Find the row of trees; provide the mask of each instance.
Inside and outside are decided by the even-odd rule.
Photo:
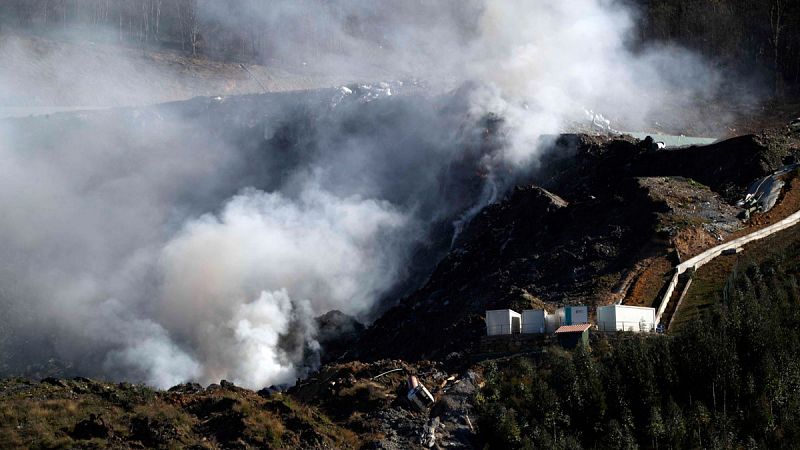
[[[519,358],[502,366],[492,364],[486,369],[487,385],[477,399],[482,437],[494,448],[795,448],[800,440],[800,315],[800,260],[798,256],[799,244],[759,265],[751,265],[731,276],[716,308],[706,318],[675,336],[646,337],[626,335],[595,342],[591,351],[580,349],[573,352],[552,351],[539,360]]]
[[[694,49],[726,66],[739,71],[757,68],[769,77],[777,95],[782,95],[789,89],[796,89],[800,84],[800,0],[671,0],[667,1],[645,0],[628,0],[641,6],[640,27],[641,39],[646,42],[673,42]]]
[[[263,62],[271,58],[315,58],[329,53],[344,52],[391,45],[387,40],[388,35],[399,35],[403,43],[409,38],[408,30],[392,28],[405,26],[406,22],[418,25],[420,29],[436,26],[440,14],[464,16],[467,25],[478,15],[467,8],[468,0],[416,0],[400,2],[389,7],[363,0],[276,0],[269,2],[258,0],[2,0],[0,7],[0,24],[38,34],[58,33],[80,38],[103,39],[98,29],[106,30],[105,37],[125,44],[163,46],[181,50],[191,54],[245,62]]]
[[[206,17],[202,14],[207,2],[195,0],[5,0],[0,8],[0,24],[39,34],[60,34],[73,38],[110,39],[129,45],[142,45],[165,46],[179,49],[193,55],[226,56],[242,59],[251,59],[258,55],[260,49],[246,43],[243,36],[253,35],[253,30],[247,28],[231,29],[216,21],[210,15]],[[234,10],[239,2],[227,1]],[[219,0],[220,5],[227,0]]]
[[[416,0],[392,5],[391,9],[351,0],[285,0],[271,4],[257,0],[3,0],[0,10],[0,25],[13,26],[44,33],[60,30],[80,31],[99,26],[111,31],[117,41],[139,45],[164,45],[193,54],[244,61],[258,61],[277,56],[280,48],[275,41],[295,41],[292,50],[303,51],[306,57],[343,49],[359,38],[379,46],[395,21],[430,22],[418,25],[422,28],[436,25],[436,14],[458,15],[464,23],[464,31],[468,36],[480,8],[465,0]],[[737,71],[758,69],[759,75],[769,76],[778,96],[800,85],[800,0],[622,0],[638,9],[639,42],[651,44],[669,42],[692,48]]]

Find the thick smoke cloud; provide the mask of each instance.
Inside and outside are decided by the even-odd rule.
[[[208,215],[192,221],[167,244],[162,254],[163,291],[158,309],[160,319],[170,330],[180,330],[212,378],[235,375],[237,382],[252,386],[291,376],[290,368],[303,361],[286,359],[287,355],[302,355],[302,347],[283,355],[276,352],[281,336],[293,331],[305,338],[303,342],[313,341],[313,330],[308,328],[314,315],[337,308],[352,315],[367,310],[378,295],[397,278],[397,251],[389,245],[388,233],[395,233],[407,225],[407,218],[388,203],[358,198],[338,198],[313,186],[303,188],[298,199],[290,200],[280,194],[248,190],[230,200],[219,216]]]
[[[336,74],[363,79],[398,78],[423,78],[426,82],[437,84],[463,81],[462,66],[466,59],[451,51],[466,49],[470,41],[478,37],[478,22],[484,6],[481,0],[418,0],[399,2],[378,2],[366,0],[275,0],[267,4],[258,0],[240,0],[233,9],[225,2],[207,0],[200,3],[200,15],[209,22],[221,24],[232,29],[257,29],[266,46],[261,57],[268,62],[288,63],[324,74]]]
[[[9,337],[0,344],[7,373],[51,357],[71,362],[77,371],[168,386],[188,379],[209,382],[225,378],[250,387],[293,381],[311,363],[317,347],[312,318],[335,308],[367,319],[377,302],[406,278],[413,250],[430,243],[432,228],[456,220],[456,230],[486,203],[502,194],[508,174],[534,167],[543,149],[542,136],[561,131],[593,109],[631,124],[642,123],[669,95],[689,99],[713,87],[714,75],[690,55],[674,48],[632,52],[626,46],[632,23],[629,12],[606,0],[447,2],[420,1],[395,4],[354,0],[327,2],[307,1],[245,2],[239,14],[229,15],[214,2],[202,2],[204,15],[232,28],[254,19],[278,35],[271,56],[360,81],[377,76],[390,79],[418,78],[432,88],[427,95],[408,94],[408,84],[365,85],[315,92],[188,102],[181,105],[66,115],[0,122],[0,228],[0,324]],[[502,117],[499,138],[488,137],[484,120],[490,112]],[[53,80],[53,89],[70,89],[65,80]],[[0,80],[19,79],[0,67]],[[459,89],[438,97],[442,89],[464,85]]]
[[[406,276],[405,262],[428,225],[448,217],[471,203],[469,180],[461,181],[449,165],[469,154],[471,135],[452,134],[464,117],[435,107],[430,99],[417,96],[392,98],[384,88],[362,89],[360,94],[337,90],[221,100],[212,99],[154,108],[95,112],[6,121],[0,127],[2,171],[0,206],[14,212],[0,220],[3,291],[0,296],[11,338],[2,349],[10,372],[53,356],[73,363],[76,371],[169,386],[185,380],[217,381],[224,378],[252,387],[292,381],[315,361],[316,341],[313,317],[333,309],[360,316],[368,314],[377,300]],[[439,189],[439,182],[452,183],[453,191]],[[414,129],[412,136],[403,136],[408,126]]]
[[[471,80],[482,86],[471,98],[479,115],[491,110],[505,117],[518,142],[510,156],[516,163],[529,157],[539,136],[561,131],[567,121],[584,120],[588,109],[614,119],[615,128],[637,130],[651,126],[655,118],[664,116],[664,111],[687,114],[683,126],[702,120],[702,115],[692,113],[706,100],[718,95],[719,74],[686,50],[672,46],[631,49],[635,35],[647,31],[635,29],[635,13],[617,0],[578,0],[569,2],[513,0],[490,1],[474,0],[417,1],[388,3],[365,0],[339,0],[331,2],[312,0],[279,0],[266,5],[257,0],[243,0],[233,12],[222,2],[209,1],[202,6],[202,15],[215,23],[264,30],[264,39],[271,43],[262,58],[286,61],[327,74],[339,74],[342,78],[373,79],[382,77],[420,79],[434,89],[449,89]]]

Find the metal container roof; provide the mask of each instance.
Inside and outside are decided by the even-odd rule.
[[[579,325],[560,326],[555,332],[556,334],[563,333],[570,333],[583,332],[591,328],[593,326],[590,324],[577,324]]]

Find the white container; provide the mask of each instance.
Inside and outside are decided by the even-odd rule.
[[[559,319],[557,314],[548,314],[545,316],[545,320],[546,334],[554,334],[558,327]]]
[[[567,326],[571,325],[584,324],[588,323],[588,307],[584,306],[565,306],[557,310],[558,322],[558,326]]]
[[[652,308],[621,305],[608,305],[610,306],[598,307],[597,314],[598,329],[601,331],[618,331],[649,332],[654,331],[656,310]]]
[[[494,310],[486,311],[487,336],[503,335],[507,335],[521,332],[522,316],[518,313],[509,309],[502,310]]]
[[[524,310],[522,314],[522,334],[544,334],[548,331],[547,318],[552,315],[546,312],[548,311],[541,309],[535,310]],[[556,321],[550,321],[554,323]]]

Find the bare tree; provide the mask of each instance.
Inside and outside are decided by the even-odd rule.
[[[773,61],[775,72],[775,95],[778,96],[783,93],[783,80],[781,62],[781,54],[782,34],[785,28],[786,0],[772,0],[769,13],[770,21],[770,41],[773,52]]]
[[[160,31],[161,15],[163,0],[153,0],[152,3],[154,11],[155,23],[155,27],[154,31],[155,35],[155,39],[157,42],[160,38]]]
[[[198,15],[197,4],[197,0],[192,0],[190,3],[191,5],[189,9],[190,40],[192,48],[192,55],[195,56],[197,55],[197,50],[199,42],[200,34],[200,23]]]
[[[185,49],[187,40],[191,47],[192,55],[196,57],[200,35],[200,24],[196,0],[179,0],[178,11],[181,34],[182,48]]]

